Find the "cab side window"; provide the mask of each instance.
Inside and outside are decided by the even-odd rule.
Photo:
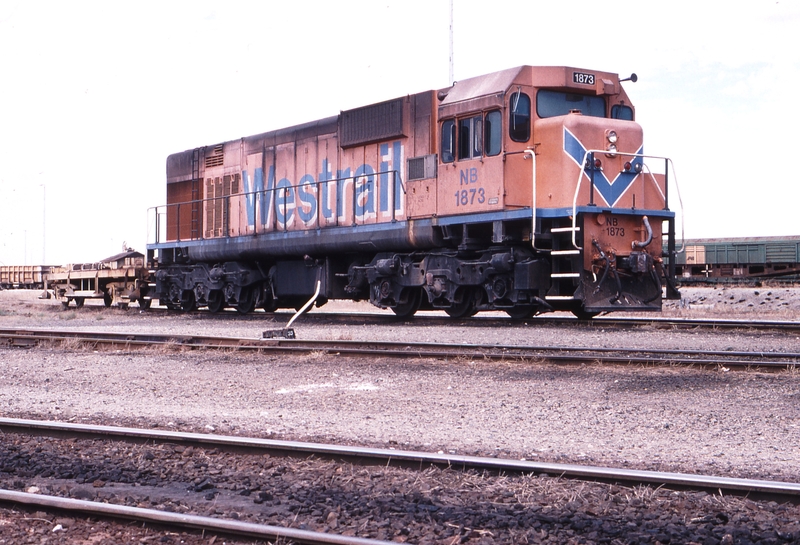
[[[484,134],[485,138],[484,145],[484,151],[487,156],[494,156],[499,154],[502,148],[502,133],[501,120],[502,116],[500,110],[496,110],[486,113],[484,123]]]
[[[478,158],[484,155],[489,156],[497,156],[502,150],[502,115],[500,110],[493,110],[486,113],[455,119],[448,119],[442,122],[440,154],[442,163],[450,163],[459,160]]]
[[[455,120],[451,119],[443,121],[442,125],[441,136],[441,148],[440,146],[441,160],[444,163],[450,163],[454,161],[455,157],[455,145],[456,141],[455,126]]]
[[[513,141],[524,142],[528,141],[530,137],[531,117],[531,102],[530,97],[526,94],[520,91],[511,94],[509,102],[509,135]]]
[[[459,148],[458,158],[462,160],[482,156],[482,116],[479,115],[459,120],[458,148]]]

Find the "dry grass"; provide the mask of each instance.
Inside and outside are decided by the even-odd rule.
[[[87,346],[85,342],[80,339],[76,338],[66,338],[60,341],[52,341],[51,346],[53,347],[58,346],[61,350],[70,351],[76,351],[85,349]]]
[[[328,355],[327,351],[321,350],[315,350],[307,354],[304,359],[310,362],[316,362],[325,359]]]

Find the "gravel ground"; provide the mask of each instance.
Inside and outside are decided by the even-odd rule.
[[[661,367],[558,366],[536,363],[516,364],[473,361],[358,359],[317,354],[297,359],[230,352],[198,353],[182,351],[108,352],[38,348],[34,350],[0,349],[0,415],[168,428],[304,440],[316,440],[623,467],[797,481],[800,458],[800,374],[793,372],[764,373]],[[484,326],[477,320],[422,327],[410,322],[387,321],[386,325],[360,324],[356,317],[349,325],[302,319],[294,325],[301,339],[404,339],[456,342],[557,345],[671,347],[713,350],[800,351],[797,334],[640,328],[624,330],[594,326],[549,327],[530,320],[526,327]],[[289,315],[173,315],[92,307],[63,311],[54,302],[38,301],[31,292],[0,292],[0,327],[57,327],[88,330],[144,331],[260,337],[261,331],[283,326]],[[666,304],[665,316],[776,319],[796,319],[800,314],[800,290],[783,287],[685,289],[683,301]],[[338,302],[336,309],[362,311],[370,307]]]
[[[537,364],[347,358],[318,354],[300,359],[229,352],[96,352],[55,349],[1,349],[0,358],[0,414],[83,421],[112,421],[293,439],[326,439],[358,444],[387,445],[565,461],[800,481],[797,469],[800,458],[800,375],[793,372],[765,373],[677,368],[571,367]],[[476,327],[464,323],[425,328],[390,320],[385,326],[361,325],[295,324],[302,338],[358,339],[369,338],[536,344],[582,344],[593,346],[687,347],[700,349],[789,350],[800,352],[800,338],[786,333],[638,329],[624,330],[576,326]],[[0,327],[56,326],[64,328],[238,335],[257,338],[263,330],[282,325],[287,316],[171,315],[98,308],[62,311],[59,306],[16,292],[0,292]],[[782,288],[781,300],[769,295],[780,313],[800,302],[795,291]],[[749,293],[751,300],[767,296],[764,288]],[[715,294],[690,294],[694,300],[711,300]],[[673,312],[691,313],[692,302]],[[748,298],[736,292],[734,301]]]

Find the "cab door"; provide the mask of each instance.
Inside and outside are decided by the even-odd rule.
[[[437,212],[439,216],[467,214],[503,209],[503,161],[500,152],[500,121],[501,117],[500,110],[492,110],[488,112],[480,112],[443,120],[441,127],[441,146],[439,176],[437,191]]]
[[[532,129],[532,103],[533,89],[523,86],[517,86],[515,90],[507,94],[507,114],[505,178],[505,205],[509,207],[519,207],[524,208],[532,206],[533,162],[526,152],[533,148]],[[537,195],[537,200],[541,203],[541,195]]]

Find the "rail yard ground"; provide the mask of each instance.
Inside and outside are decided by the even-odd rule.
[[[800,373],[736,373],[721,369],[598,367],[561,367],[536,362],[499,364],[480,361],[451,361],[359,359],[316,354],[298,360],[272,355],[247,355],[234,352],[105,352],[54,348],[33,350],[3,349],[0,364],[0,410],[3,415],[161,426],[306,440],[316,438],[368,444],[457,450],[461,453],[494,454],[550,460],[626,465],[659,470],[720,472],[734,476],[799,480],[800,455]],[[485,343],[800,352],[800,338],[783,332],[637,329],[543,326],[530,319],[526,326],[483,325],[466,320],[421,327],[387,318],[387,324],[359,325],[358,317],[346,323],[300,319],[295,325],[300,338],[408,340],[462,343]],[[260,337],[262,330],[282,327],[289,314],[251,316],[165,313],[87,307],[65,311],[57,304],[37,299],[36,292],[0,291],[0,327],[42,327]],[[800,288],[685,289],[683,304],[669,304],[665,315],[789,319],[800,316]]]
[[[800,319],[800,287],[766,283],[757,287],[726,286],[714,287],[681,287],[682,297],[680,301],[665,301],[663,313],[666,316],[689,317],[739,317],[745,319],[757,319],[795,320]]]
[[[800,481],[800,372],[765,372],[675,367],[561,366],[540,362],[434,361],[409,356],[408,360],[340,357],[320,353],[301,358],[239,353],[233,351],[203,352],[169,349],[138,352],[39,347],[35,349],[0,348],[0,414],[6,416],[173,429],[426,450],[667,471],[792,481]],[[468,320],[421,326],[411,320],[361,324],[356,316],[346,323],[302,318],[294,325],[300,338],[413,340],[442,342],[698,349],[800,352],[800,340],[795,333],[737,330],[731,331],[543,325],[533,320],[509,327],[510,322],[487,326]],[[62,310],[57,303],[37,299],[38,292],[0,291],[0,327],[169,332],[177,334],[231,335],[258,338],[264,330],[282,327],[290,315],[183,314],[110,309],[88,303],[83,309]],[[684,300],[666,303],[664,316],[800,320],[800,289],[778,285],[757,287],[683,288]],[[370,311],[370,306],[336,303],[320,310]]]

